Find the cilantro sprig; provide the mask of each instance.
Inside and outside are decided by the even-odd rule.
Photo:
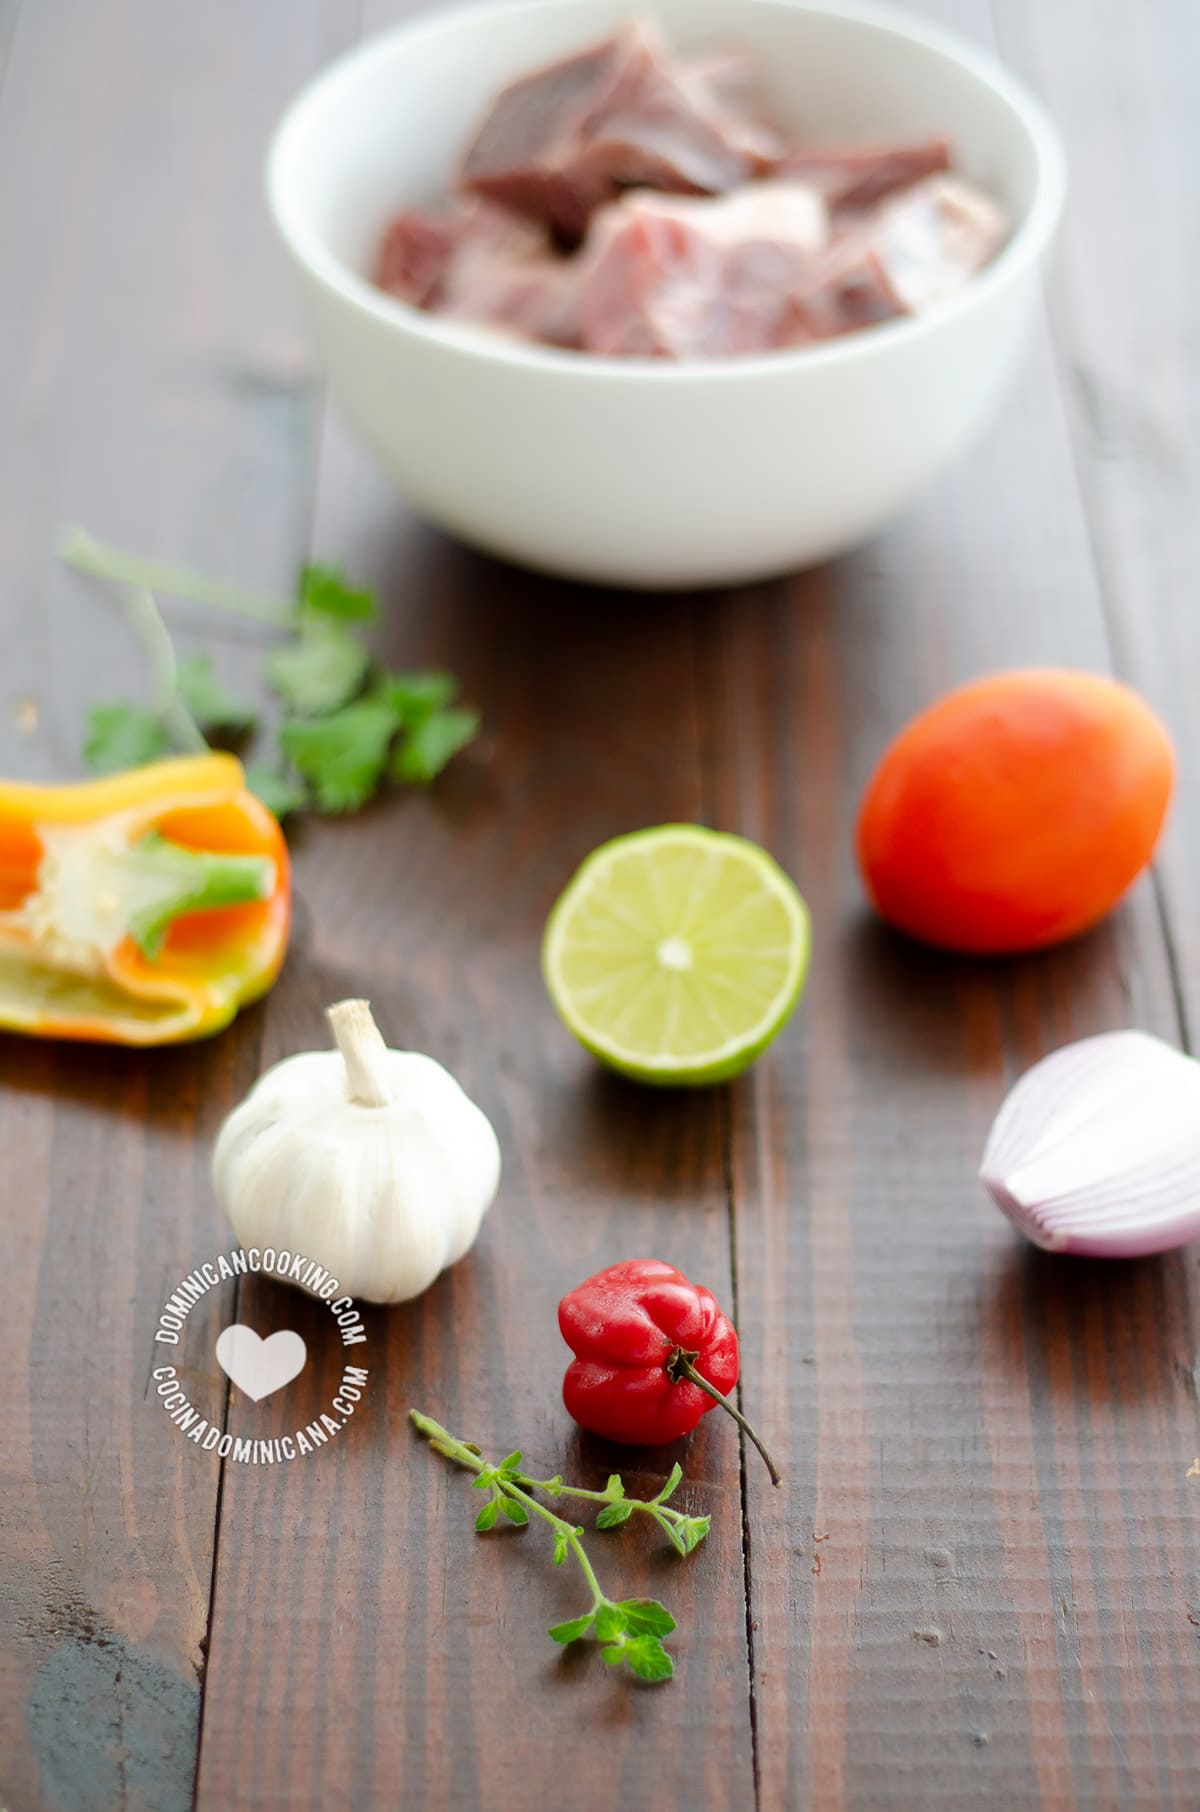
[[[573,1557],[591,1594],[591,1605],[579,1615],[549,1628],[550,1639],[565,1646],[590,1635],[600,1646],[601,1659],[608,1666],[626,1666],[635,1677],[653,1684],[673,1677],[674,1663],[663,1642],[676,1628],[675,1618],[658,1600],[643,1598],[612,1599],[603,1591],[583,1545],[584,1528],[554,1513],[533,1494],[540,1492],[552,1498],[576,1498],[601,1504],[595,1527],[603,1530],[621,1525],[638,1512],[650,1515],[682,1556],[691,1553],[710,1531],[709,1516],[692,1516],[668,1506],[667,1501],[682,1480],[682,1469],[677,1464],[657,1496],[648,1500],[628,1497],[620,1474],[611,1475],[602,1493],[565,1483],[560,1475],[540,1480],[522,1470],[523,1453],[513,1452],[497,1465],[486,1460],[474,1444],[457,1439],[433,1419],[414,1409],[409,1417],[437,1453],[473,1473],[472,1486],[489,1494],[475,1519],[476,1532],[483,1534],[497,1527],[502,1518],[513,1526],[526,1526],[533,1515],[554,1529],[553,1563],[560,1566]]]
[[[372,593],[352,587],[334,567],[308,564],[300,574],[295,601],[284,604],[238,584],[112,549],[76,527],[64,534],[59,552],[71,567],[117,586],[124,613],[146,656],[153,691],[150,706],[121,701],[100,703],[88,711],[84,758],[93,770],[106,772],[153,761],[173,752],[204,751],[211,739],[242,740],[260,727],[257,707],[225,684],[207,653],[180,659],[153,593],[158,590],[278,629],[287,637],[265,656],[264,679],[284,710],[266,754],[246,765],[248,785],[280,817],[308,808],[327,814],[356,812],[388,782],[427,786],[479,732],[479,714],[457,702],[457,681],[443,671],[398,672],[378,663],[362,636],[378,614]]]

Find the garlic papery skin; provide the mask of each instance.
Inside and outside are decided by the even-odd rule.
[[[1095,1257],[1133,1257],[1166,1251],[1200,1236],[1200,1064],[1149,1034],[1132,1030],[1094,1036],[1058,1050],[1035,1065],[1010,1091],[991,1130],[979,1173],[998,1206],[1029,1239],[1046,1250]]]
[[[497,1190],[502,1162],[491,1122],[446,1069],[428,1055],[387,1049],[364,1000],[347,1000],[328,1009],[338,1049],[293,1056],[268,1069],[221,1129],[214,1154],[213,1179],[218,1198],[242,1246],[286,1250],[325,1267],[348,1296],[378,1304],[413,1299],[469,1250]]]

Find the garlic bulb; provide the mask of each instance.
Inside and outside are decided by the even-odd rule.
[[[1003,1212],[1035,1243],[1048,1250],[1097,1257],[1137,1256],[1169,1250],[1200,1235],[1200,1063],[1139,1030],[1090,1037],[1057,1051],[1034,1066],[1011,1090],[992,1128],[982,1161],[981,1180]]]
[[[346,1000],[328,1009],[338,1050],[293,1056],[268,1069],[221,1129],[214,1156],[213,1177],[217,1196],[242,1245],[285,1249],[326,1267],[351,1297],[391,1304],[417,1296],[471,1248],[500,1179],[500,1151],[492,1125],[445,1068],[428,1056],[387,1049],[364,1000]]]

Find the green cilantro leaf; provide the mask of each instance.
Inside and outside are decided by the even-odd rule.
[[[501,1473],[511,1476],[519,1470],[524,1457],[520,1450],[515,1450],[502,1461],[498,1469]]]
[[[556,1530],[554,1539],[553,1564],[559,1566],[565,1563],[568,1555],[568,1538],[565,1530]]]
[[[416,784],[429,783],[440,773],[452,756],[473,740],[479,729],[479,714],[463,707],[434,711],[411,727],[396,755],[393,768],[394,776],[401,781]]]
[[[619,1526],[628,1520],[633,1515],[633,1505],[627,1502],[618,1502],[604,1507],[599,1513],[596,1519],[596,1528],[607,1529]]]
[[[594,1619],[594,1613],[590,1612],[584,1615],[553,1626],[548,1631],[549,1636],[557,1643],[565,1645],[583,1637],[591,1627]]]
[[[350,588],[338,569],[311,563],[302,570],[299,587],[299,599],[302,612],[315,612],[334,619],[367,621],[377,616],[376,601],[370,591]]]
[[[254,704],[226,687],[214,671],[212,658],[205,654],[197,654],[180,661],[177,668],[177,685],[190,715],[202,729],[221,729],[229,731],[244,731],[252,727],[258,718]]]
[[[619,1605],[605,1601],[598,1606],[595,1613],[595,1632],[598,1640],[609,1643],[624,1632],[626,1625],[624,1613]]]
[[[517,1526],[523,1526],[528,1524],[529,1516],[525,1506],[518,1501],[505,1496],[500,1501],[503,1513],[511,1523]]]
[[[601,1649],[601,1659],[607,1665],[612,1666],[621,1664],[625,1659],[625,1649],[621,1644],[611,1646]]]
[[[672,1614],[658,1600],[634,1598],[621,1601],[617,1607],[623,1615],[625,1630],[632,1636],[647,1634],[661,1637],[670,1634],[677,1626]]]
[[[350,701],[363,685],[371,661],[368,649],[354,636],[332,624],[307,628],[298,641],[273,651],[265,663],[268,683],[293,711],[306,716],[319,716],[336,711]]]
[[[496,1524],[500,1511],[500,1505],[498,1500],[494,1498],[482,1507],[475,1519],[475,1528],[477,1532],[485,1532],[489,1530]]]
[[[333,814],[355,811],[375,794],[383,773],[396,723],[394,714],[383,704],[362,700],[318,719],[289,721],[280,727],[280,742],[284,752],[311,787],[318,810]]]
[[[453,675],[443,671],[429,670],[412,672],[385,671],[380,677],[376,689],[378,695],[390,703],[405,724],[411,726],[451,704],[457,695],[458,685]]]
[[[620,1500],[625,1498],[625,1490],[622,1477],[618,1474],[613,1474],[609,1476],[605,1490],[607,1495],[614,1500]]]
[[[82,755],[88,766],[98,773],[108,773],[153,762],[169,752],[170,745],[167,733],[158,716],[142,708],[126,704],[95,705],[86,715],[87,734]]]
[[[308,802],[307,791],[301,784],[262,762],[249,762],[245,769],[246,784],[251,792],[279,819],[302,809]]]
[[[674,1662],[655,1635],[639,1635],[626,1642],[623,1652],[631,1670],[638,1678],[651,1682],[658,1682],[672,1677],[674,1672]]]

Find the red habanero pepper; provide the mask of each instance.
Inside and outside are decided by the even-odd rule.
[[[728,1398],[739,1377],[738,1335],[709,1290],[691,1283],[679,1270],[660,1260],[627,1260],[608,1267],[569,1292],[558,1305],[560,1332],[575,1355],[564,1376],[563,1401],[573,1419],[588,1431],[620,1443],[650,1446],[663,1445],[691,1432],[703,1416],[718,1403],[732,1415],[761,1454],[776,1486],[781,1477],[764,1444]]]

